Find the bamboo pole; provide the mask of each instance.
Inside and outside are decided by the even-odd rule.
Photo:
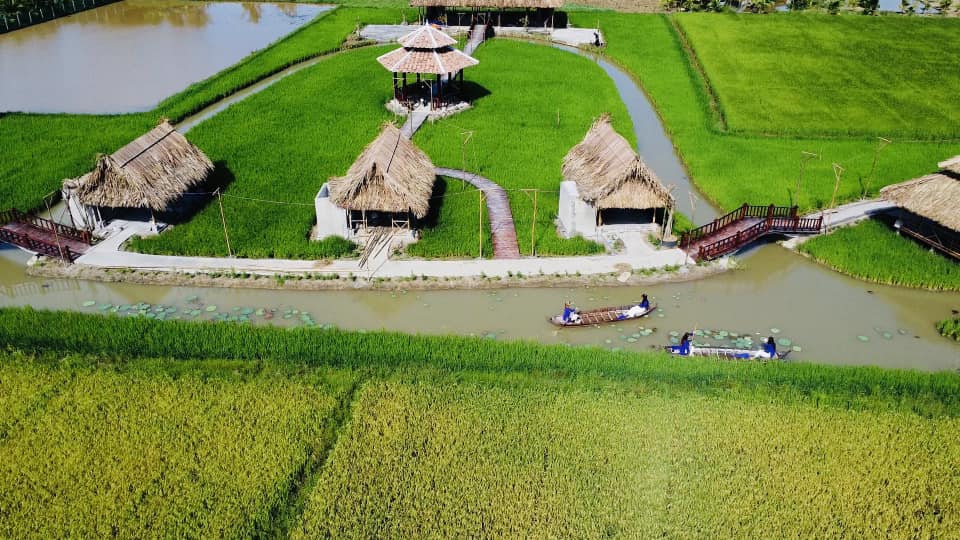
[[[538,191],[534,189],[533,194],[533,215],[531,235],[531,256],[535,256],[535,229],[537,217],[537,195]]]
[[[836,163],[832,164],[835,177],[835,184],[831,200],[830,209],[834,208],[837,194],[841,177],[844,170],[842,166]],[[825,226],[825,232],[829,232],[829,222]]]
[[[49,197],[44,197],[44,201],[46,206],[47,212],[53,227],[54,234],[58,249],[58,251],[63,258],[63,248],[61,244],[56,222],[53,219],[53,215],[50,206],[49,201]]]
[[[218,201],[222,224],[224,232],[225,240],[228,252],[228,257],[233,257],[231,246],[229,239],[223,206],[222,203],[222,196],[220,188],[216,188],[216,193],[218,197]]]
[[[892,143],[892,141],[883,137],[878,137],[878,144],[875,153],[870,172],[868,176],[866,185],[864,186],[864,190],[861,196],[863,199],[868,193],[877,167],[880,151],[886,146]]]

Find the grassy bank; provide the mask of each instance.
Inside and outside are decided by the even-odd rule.
[[[347,35],[354,30],[358,21],[376,23],[398,22],[402,16],[398,10],[341,8],[320,17],[266,49],[254,53],[236,65],[165,100],[152,112],[124,115],[0,114],[0,198],[0,208],[16,207],[22,209],[41,208],[44,195],[59,190],[62,179],[82,175],[93,167],[97,153],[111,153],[153,126],[161,116],[175,121],[250,84],[301,60],[337,50]]]
[[[945,18],[866,17],[845,16],[831,17],[809,14],[761,17],[742,15],[685,14],[675,18],[690,41],[721,106],[730,131],[781,135],[874,135],[897,139],[960,139],[960,110],[954,97],[960,93],[960,78],[955,59],[960,53],[960,20]]]
[[[910,239],[898,235],[888,226],[876,220],[867,220],[856,225],[839,229],[828,235],[815,238],[799,245],[799,250],[818,261],[846,274],[872,282],[937,290],[960,290],[960,263],[925,248]]]
[[[713,111],[705,82],[684,50],[680,37],[667,16],[602,13],[571,13],[571,20],[579,26],[595,26],[598,20],[608,42],[605,55],[632,73],[642,85],[657,109],[693,179],[706,195],[728,211],[744,202],[787,204],[794,198],[805,210],[829,205],[834,185],[833,162],[844,166],[838,193],[838,202],[856,199],[865,191],[874,195],[882,186],[930,172],[943,157],[960,153],[960,143],[911,142],[896,140],[881,153],[878,167],[872,178],[870,173],[877,143],[875,137],[819,138],[793,136],[778,137],[736,134],[725,131],[720,112]],[[817,152],[822,157],[807,164],[799,195],[793,194],[799,174],[802,151]],[[743,18],[716,17],[717,22],[734,34],[741,30],[736,24]],[[803,17],[804,27],[816,28],[829,17],[812,15]],[[742,63],[739,68],[760,80],[768,80],[748,63]],[[787,54],[780,64],[788,67],[801,60]],[[879,45],[895,49],[901,44],[889,37]],[[734,59],[747,52],[732,49],[722,51]],[[918,88],[913,99],[925,101],[924,93]],[[825,71],[831,66],[829,58],[822,58]],[[695,39],[692,46],[698,51],[704,48]],[[778,120],[778,126],[789,126],[785,120]],[[815,122],[819,116],[812,116],[808,122]],[[956,109],[945,103],[944,109]]]
[[[958,478],[947,465],[960,458],[960,375],[797,364],[756,364],[674,359],[667,356],[453,338],[174,322],[7,309],[0,311],[0,339],[9,349],[0,355],[0,504],[3,536],[254,536],[513,536],[640,537],[698,532],[705,536],[777,535],[806,536],[947,535],[957,527]]]
[[[554,222],[557,212],[562,159],[569,150],[582,139],[594,119],[604,112],[610,112],[617,130],[635,144],[630,118],[612,83],[599,67],[587,59],[544,46],[505,40],[494,40],[482,46],[475,54],[481,64],[465,72],[467,80],[479,86],[477,92],[484,95],[475,101],[474,108],[438,123],[425,125],[416,135],[415,142],[429,154],[436,165],[472,171],[490,179],[508,190],[521,253],[529,254],[533,213],[532,197],[519,189],[538,188],[536,235],[536,253],[559,255],[596,253],[601,247],[584,239],[562,240],[557,236]],[[449,211],[457,220],[476,222],[476,204]],[[477,246],[475,229],[456,240],[442,240],[471,246]],[[420,249],[433,252],[442,251],[429,246]]]

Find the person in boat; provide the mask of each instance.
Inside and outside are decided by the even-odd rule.
[[[641,303],[632,306],[625,312],[621,313],[619,319],[632,318],[638,317],[649,310],[650,304],[646,294],[642,295]]]
[[[690,332],[685,332],[681,338],[679,345],[674,345],[670,347],[671,351],[677,354],[684,356],[690,355],[691,351],[691,336]]]
[[[769,359],[773,359],[777,358],[777,348],[776,343],[773,336],[769,336],[765,343],[763,345],[761,350],[757,353],[756,357],[759,358]]]
[[[580,316],[577,309],[571,307],[569,303],[565,301],[562,317],[562,321],[566,324],[577,324],[580,320]]]

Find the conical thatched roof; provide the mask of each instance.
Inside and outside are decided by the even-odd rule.
[[[432,49],[438,49],[456,44],[456,40],[442,31],[428,24],[422,26],[396,40],[405,48]]]
[[[427,216],[435,178],[435,169],[428,156],[402,135],[396,126],[387,124],[375,140],[366,147],[344,176],[329,179],[330,200],[339,207],[352,210],[371,210],[387,212],[412,212],[418,219]]]
[[[63,185],[82,203],[89,206],[124,208],[146,208],[161,211],[191,188],[205,180],[214,167],[209,158],[200,150],[189,142],[166,121],[162,120],[156,127],[111,155],[99,155],[93,171],[77,179],[66,180]]]
[[[659,180],[653,171],[648,168],[626,140],[613,129],[609,115],[602,115],[592,126],[582,141],[565,156],[562,168],[564,178],[576,182],[580,198],[598,208],[619,208],[642,209],[672,207],[674,203],[672,196]]]
[[[936,222],[950,229],[960,232],[960,155],[940,163],[941,172],[925,176],[905,182],[884,187],[880,193],[883,198],[911,212]]]
[[[472,8],[497,8],[501,9],[522,8],[560,8],[563,4],[563,0],[411,0],[410,5],[414,7],[449,7]]]

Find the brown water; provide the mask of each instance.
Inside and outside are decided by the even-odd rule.
[[[208,320],[219,317],[243,318],[245,307],[253,324],[332,325],[346,329],[385,329],[417,333],[476,335],[501,340],[524,339],[550,344],[571,344],[640,350],[669,343],[669,332],[696,329],[752,334],[757,341],[779,328],[778,338],[791,339],[802,351],[792,353],[792,359],[841,364],[940,370],[960,370],[960,345],[938,336],[933,324],[960,307],[960,294],[926,292],[866,284],[829,271],[773,245],[758,248],[743,258],[744,269],[703,280],[638,288],[531,288],[472,291],[335,291],[313,292],[156,286],[29,278],[23,271],[26,255],[14,249],[0,250],[0,306],[22,306],[110,313],[116,307],[118,316],[138,310],[121,308],[142,302],[152,304],[147,310],[177,308],[166,316]],[[582,308],[630,302],[643,292],[650,294],[663,311],[640,321],[595,328],[557,330],[545,320],[568,299]],[[657,330],[643,337],[640,327]],[[271,309],[276,309],[270,321],[263,316]],[[183,310],[200,311],[195,317]],[[85,308],[84,302],[97,302]]]
[[[0,111],[96,113],[117,113],[149,110],[163,99],[234,64],[250,53],[264,47],[296,29],[330,7],[287,3],[174,1],[170,0],[127,0],[2,35],[0,43]]]

